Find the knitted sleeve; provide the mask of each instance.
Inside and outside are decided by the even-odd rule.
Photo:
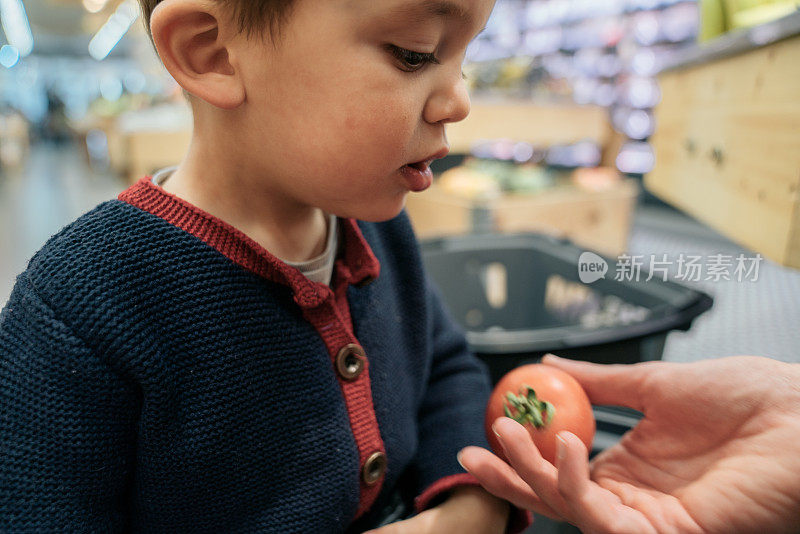
[[[448,491],[458,486],[478,484],[477,480],[463,470],[458,463],[456,455],[464,446],[473,445],[489,448],[484,429],[484,415],[491,388],[488,372],[484,364],[469,351],[463,332],[456,324],[444,306],[437,288],[429,280],[427,286],[428,304],[431,320],[429,327],[433,350],[433,362],[426,394],[421,405],[418,419],[419,429],[419,443],[417,463],[421,485],[414,507],[420,511],[435,505]],[[531,516],[529,512],[512,507],[508,532],[521,532],[531,523]]]
[[[0,314],[0,532],[115,532],[126,530],[126,493],[134,461],[136,395],[129,385],[96,357],[91,351],[35,292],[24,273],[19,277],[9,301]]]

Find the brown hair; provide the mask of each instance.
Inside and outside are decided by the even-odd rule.
[[[256,34],[262,37],[268,35],[275,43],[279,40],[282,27],[289,15],[294,0],[215,0],[232,8],[233,19],[238,21],[240,31],[247,32],[248,36]],[[152,12],[162,0],[139,0],[142,10],[145,27],[152,40],[150,33],[150,21]],[[267,29],[269,34],[264,34]]]

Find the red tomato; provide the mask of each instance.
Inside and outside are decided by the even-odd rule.
[[[543,457],[551,463],[555,463],[556,451],[556,433],[566,430],[578,436],[589,450],[595,433],[595,423],[590,401],[578,382],[568,374],[556,368],[541,364],[529,364],[514,369],[508,373],[498,382],[491,395],[487,408],[485,420],[486,433],[492,448],[500,457],[505,458],[502,447],[491,428],[492,423],[499,417],[509,416],[525,426]]]

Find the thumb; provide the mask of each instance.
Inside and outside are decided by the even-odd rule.
[[[668,365],[661,362],[649,362],[634,364],[598,364],[561,358],[548,354],[542,359],[542,363],[555,367],[569,374],[579,382],[589,398],[592,404],[624,406],[644,412],[647,389],[647,381],[659,365]]]

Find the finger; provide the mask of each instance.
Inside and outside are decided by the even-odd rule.
[[[589,477],[590,473],[586,449],[583,443],[575,444],[572,440],[577,438],[571,432],[562,431],[557,434],[557,449],[556,466],[558,470],[558,489],[567,502],[573,501],[578,503],[582,501],[590,490],[590,482]]]
[[[467,447],[458,453],[458,459],[463,468],[475,477],[486,490],[500,498],[508,501],[519,508],[530,510],[536,513],[558,520],[562,519],[554,510],[541,501],[535,493],[508,464],[488,450],[477,447]]]
[[[557,447],[558,489],[565,501],[567,521],[576,525],[584,532],[606,532],[613,531],[623,533],[639,534],[654,533],[653,527],[639,511],[631,508],[621,501],[619,497],[590,480],[590,472],[587,449],[581,440],[570,432],[562,431],[557,434]]]
[[[663,362],[648,362],[636,364],[598,364],[561,358],[548,354],[542,359],[542,363],[561,369],[571,375],[580,383],[590,400],[592,404],[626,406],[644,412],[644,386],[647,379],[659,365],[670,365]]]
[[[506,457],[511,465],[522,479],[526,482],[542,502],[561,515],[564,508],[564,503],[557,487],[557,472],[555,466],[543,458],[533,442],[527,430],[520,424],[512,419],[505,417],[500,417],[491,425],[504,449]]]
[[[590,481],[590,472],[588,460],[588,452],[581,440],[571,433],[562,430],[557,436],[557,449],[558,489],[566,504],[571,522],[583,527],[613,524],[614,514],[609,504],[612,497]]]

